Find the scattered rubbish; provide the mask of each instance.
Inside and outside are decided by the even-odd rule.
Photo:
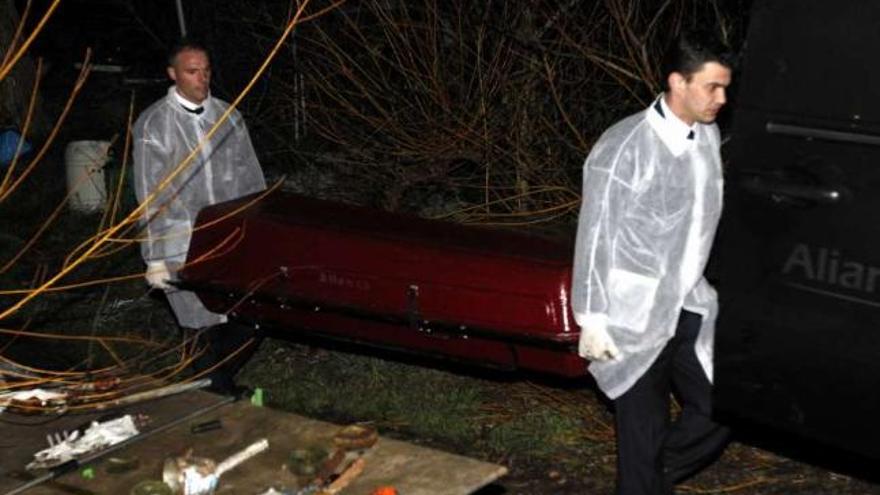
[[[130,492],[130,495],[173,495],[172,489],[164,482],[155,480],[145,480],[135,485]]]
[[[378,434],[375,428],[365,425],[359,425],[355,424],[344,427],[334,436],[333,441],[337,447],[348,451],[364,449],[371,447],[378,441]]]
[[[313,476],[317,474],[322,464],[329,460],[329,455],[327,450],[320,446],[310,446],[312,447],[294,449],[289,456],[289,462],[288,469],[294,474],[298,476]]]
[[[62,431],[48,434],[46,438],[48,443],[51,448],[70,439],[72,434],[73,433],[66,431]]]
[[[163,480],[171,489],[175,495],[208,495],[214,492],[222,475],[244,462],[267,449],[269,445],[267,439],[261,439],[217,464],[210,459],[191,456],[192,452],[188,452],[185,456],[165,460],[163,471]]]
[[[99,402],[92,404],[97,411],[136,403],[203,388],[209,387],[212,381],[208,378],[190,382],[176,383],[146,391],[119,396],[115,398],[107,399],[111,392],[118,388],[121,382],[118,377],[109,377],[58,388],[48,389],[38,388],[23,390],[0,392],[0,414],[6,410],[24,415],[54,413],[59,414],[67,411],[68,407],[85,405],[96,397],[102,397]]]
[[[138,468],[140,464],[139,459],[136,457],[127,458],[121,457],[108,457],[105,462],[105,471],[110,474],[120,474],[132,471]]]
[[[98,405],[97,409],[103,409],[122,406],[172,395],[194,390],[205,388],[211,385],[211,378],[202,379],[190,382],[176,383],[144,392],[127,395],[111,401],[104,402]]]
[[[49,447],[55,447],[65,442],[77,440],[88,428],[97,423],[102,424],[106,423],[111,420],[119,419],[121,416],[117,414],[107,414],[71,430],[65,430],[49,433],[46,437]],[[134,417],[134,424],[139,428],[144,426],[149,423],[149,416],[142,414],[136,414]]]
[[[121,417],[104,422],[93,422],[82,434],[78,429],[70,433],[65,432],[54,439],[64,439],[58,442],[50,441],[50,447],[34,454],[34,460],[25,467],[30,470],[55,467],[89,453],[95,452],[121,442],[138,434],[139,430],[132,415],[126,415]]]
[[[259,387],[255,388],[251,397],[251,404],[257,407],[263,407],[264,403],[264,396],[263,389]]]
[[[365,461],[363,457],[359,457],[346,467],[344,471],[333,481],[329,485],[318,492],[319,495],[335,495],[346,487],[363,472],[365,465]]]
[[[309,475],[321,461],[317,459],[323,459],[323,462],[310,481],[293,495],[332,495],[338,493],[362,473],[365,465],[362,451],[373,446],[378,441],[378,434],[375,428],[363,425],[349,425],[339,430],[333,438],[334,450],[329,455],[319,447],[296,449],[291,452],[289,469],[299,476]]]
[[[214,420],[208,421],[192,425],[190,428],[191,434],[197,434],[219,429],[223,428],[222,423],[218,418]]]
[[[106,399],[107,393],[119,387],[121,381],[116,376],[73,385],[64,388],[48,389],[37,388],[25,390],[11,391],[0,393],[0,414],[6,410],[20,414],[27,415],[51,413],[63,413],[71,406],[75,405],[80,406],[97,396],[95,392],[100,393],[103,398],[100,402],[93,404],[95,409],[100,410],[127,405],[203,388],[210,386],[211,382],[208,378],[191,382],[177,383],[142,392],[123,395],[114,399]]]
[[[121,381],[118,377],[110,377],[87,382],[73,387],[73,390],[80,392],[106,392],[115,389],[120,385]]]
[[[27,153],[31,150],[32,146],[27,140],[23,140],[19,132],[13,129],[6,129],[0,133],[0,168],[7,166],[16,156],[20,156]]]
[[[62,391],[49,390],[38,388],[33,389],[1,393],[0,395],[0,412],[10,409],[12,411],[22,414],[32,414],[36,412],[42,412],[44,408],[48,407],[57,408],[62,408],[66,405],[68,394]]]
[[[89,466],[82,469],[80,473],[82,478],[88,480],[94,479],[96,475],[95,471],[93,467]]]
[[[183,416],[154,427],[116,444],[96,452],[86,454],[79,458],[73,459],[57,466],[49,468],[46,472],[28,481],[9,491],[4,495],[17,495],[78,468],[86,463],[94,461],[110,453],[128,446],[137,441],[141,441],[147,438],[163,432],[178,425],[191,421],[195,418],[232,402],[234,397],[224,397],[219,400],[191,411]]]
[[[259,494],[260,495],[291,495],[291,492],[287,491],[279,491],[274,488],[275,487],[270,487],[269,489]]]

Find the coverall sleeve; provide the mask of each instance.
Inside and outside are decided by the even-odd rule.
[[[182,256],[174,251],[174,246],[180,244],[180,236],[187,236],[190,228],[190,215],[183,207],[181,202],[173,199],[171,192],[174,187],[169,187],[158,193],[145,209],[142,217],[144,229],[141,247],[143,258],[146,262],[167,260]],[[141,205],[157,187],[177,163],[173,163],[172,153],[159,135],[142,126],[135,126],[133,144],[133,161],[134,189],[138,201]]]
[[[266,180],[263,176],[262,167],[260,167],[260,162],[257,158],[257,154],[254,150],[254,146],[251,142],[251,137],[243,120],[239,131],[241,134],[241,159],[242,163],[247,163],[247,167],[260,171],[257,175],[257,180],[255,184],[256,188],[253,192],[261,191],[266,189]]]
[[[246,125],[243,119],[239,115],[239,125],[236,126],[238,144],[237,148],[238,152],[238,166],[243,168],[247,172],[247,176],[253,176],[253,183],[248,183],[246,187],[253,190],[240,191],[242,196],[267,189],[261,166],[258,159],[254,148]]]
[[[609,318],[609,274],[615,263],[615,240],[625,218],[627,208],[633,197],[634,152],[621,145],[604,142],[601,138],[594,147],[584,166],[582,197],[576,238],[572,280],[572,308],[575,319],[582,328],[606,330]]]

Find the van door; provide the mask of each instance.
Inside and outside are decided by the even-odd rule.
[[[726,204],[716,249],[719,253],[721,310],[716,343],[716,408],[720,411],[790,431],[880,459],[880,184],[880,2],[865,0],[777,0],[757,2],[752,13],[733,117],[732,138],[727,147]]]

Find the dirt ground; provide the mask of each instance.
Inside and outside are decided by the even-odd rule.
[[[700,474],[677,487],[676,494],[717,494],[768,495],[817,495],[821,494],[852,495],[880,494],[880,485],[803,462],[735,441],[727,449],[720,459]],[[498,482],[480,491],[478,495],[504,495],[525,494],[540,495],[613,494],[613,459],[606,459],[607,465],[605,471],[609,477],[602,479],[591,479],[579,473],[565,473],[558,471],[552,463],[524,465],[512,464],[508,475]]]
[[[546,383],[524,378],[489,382],[493,390],[484,398],[487,409],[505,411],[510,415],[525,414],[527,408],[554,407],[567,414],[581,416],[583,420],[578,447],[564,450],[546,460],[512,452],[499,454],[466,442],[455,444],[436,440],[426,435],[414,435],[403,428],[385,427],[382,434],[501,464],[509,468],[509,475],[480,491],[476,495],[537,495],[612,494],[615,468],[613,417],[594,389],[587,385],[583,387],[560,386],[552,382]],[[809,495],[828,494],[851,495],[880,494],[880,482],[867,480],[861,473],[870,472],[871,467],[848,461],[820,449],[804,450],[794,444],[784,442],[773,450],[755,446],[756,441],[763,445],[768,442],[754,430],[742,426],[735,429],[735,437],[720,459],[698,475],[677,487],[676,494]],[[306,360],[310,366],[333,366],[335,351],[320,350],[318,359],[310,347],[280,345],[269,338],[254,359],[269,359],[283,360],[286,366],[298,366]],[[811,464],[806,461],[818,457],[821,464]],[[268,346],[273,352],[264,352]]]

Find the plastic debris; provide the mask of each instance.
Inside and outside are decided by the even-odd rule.
[[[139,432],[134,419],[130,414],[104,422],[94,422],[81,434],[78,430],[68,434],[64,440],[34,454],[34,460],[25,467],[29,470],[53,467],[75,459],[85,454],[95,452],[121,442],[138,434]]]
[[[48,390],[38,388],[11,392],[0,393],[0,413],[11,407],[29,408],[38,407],[43,407],[49,405],[56,406],[66,402],[68,395],[64,392]]]
[[[259,494],[260,495],[292,495],[292,492],[288,491],[279,491],[274,488],[275,487],[270,487],[269,489]]]
[[[257,407],[263,407],[264,403],[264,394],[262,388],[255,388],[251,397],[251,404]]]
[[[186,456],[166,459],[163,469],[163,480],[172,490],[175,494],[190,495],[206,495],[214,493],[220,478],[225,472],[229,471],[258,454],[268,449],[269,444],[267,439],[262,439],[218,463],[206,458],[194,457],[189,452]]]
[[[15,157],[18,150],[19,156],[28,153],[32,147],[30,143],[26,140],[22,141],[20,152],[18,149],[21,136],[16,130],[8,129],[0,132],[0,166],[4,167],[10,163]]]

